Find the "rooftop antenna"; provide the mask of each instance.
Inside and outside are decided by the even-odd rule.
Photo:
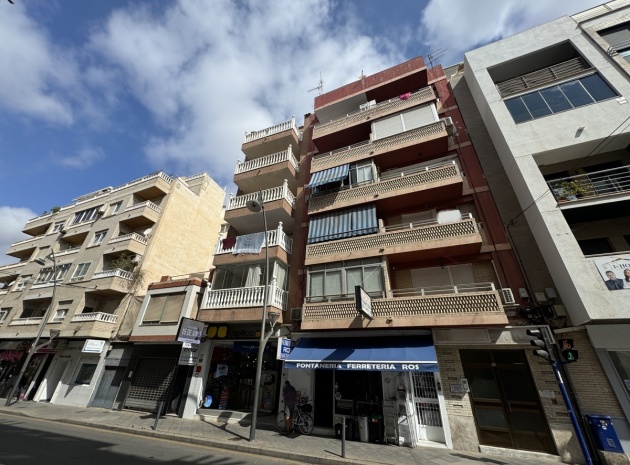
[[[321,71],[320,72],[320,78],[318,82],[318,86],[308,90],[308,92],[312,92],[313,91],[318,90],[318,95],[322,95],[323,91],[323,81]]]
[[[434,61],[443,56],[446,51],[445,49],[439,49],[426,54],[432,69],[434,66]]]

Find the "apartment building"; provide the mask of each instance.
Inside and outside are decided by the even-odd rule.
[[[626,99],[630,91],[630,9],[624,1],[613,1],[571,16],[566,16],[467,53],[463,64],[449,71],[458,105],[462,108],[473,142],[479,151],[489,184],[527,275],[532,309],[528,316],[530,321],[547,324],[554,330],[555,339],[572,339],[580,354],[579,361],[565,367],[577,398],[578,413],[609,415],[625,452],[630,449],[630,344],[628,323],[630,316],[630,110]],[[568,418],[546,414],[552,430],[564,429]],[[540,359],[537,369],[547,369],[548,363]],[[561,454],[567,462],[573,454],[569,451]],[[482,444],[491,444],[493,440],[480,438]]]
[[[27,369],[22,394],[23,398],[72,405],[111,405],[121,382],[120,369],[129,361],[131,345],[126,342],[135,323],[147,283],[158,281],[164,275],[176,275],[209,269],[220,226],[220,216],[225,193],[207,174],[176,178],[157,172],[116,187],[109,187],[78,197],[69,205],[58,207],[27,222],[22,231],[31,237],[12,244],[7,254],[20,260],[0,268],[0,281],[5,285],[0,291],[0,377],[7,392],[39,330],[43,329],[41,342],[52,342],[37,349]]]

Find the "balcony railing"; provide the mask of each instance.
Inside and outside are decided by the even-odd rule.
[[[285,250],[289,255],[292,251],[292,239],[283,232],[282,223],[280,221],[277,230],[267,231],[267,245],[270,247],[279,246]],[[223,239],[217,245],[215,251],[215,255],[234,253],[235,248],[235,244],[227,248],[223,248]]]
[[[10,274],[9,271],[14,269],[15,268],[19,268],[23,266],[28,262],[25,261],[19,261],[21,262],[10,264],[0,266],[0,272],[5,275]],[[15,270],[15,271],[17,275],[17,270]]]
[[[610,46],[607,50],[608,55],[612,57],[619,54],[619,52],[627,49],[630,48],[630,39],[626,39]]]
[[[75,314],[72,318],[71,322],[96,322],[115,323],[117,319],[117,315],[109,314],[107,313],[95,312],[93,313],[87,313]]]
[[[9,324],[9,326],[19,326],[34,325],[38,325],[42,322],[43,318],[43,315],[42,317],[38,317],[18,318],[14,318]]]
[[[34,236],[20,241],[15,242],[10,246],[13,247],[27,243],[34,241],[36,241],[45,236],[45,234],[41,234],[43,235]]]
[[[548,181],[549,188],[557,201],[571,201],[586,198],[594,198],[629,192],[630,192],[630,165],[606,170]]]
[[[121,269],[115,269],[111,270],[107,270],[95,272],[92,279],[108,278],[117,277],[128,280],[132,280],[132,273]]]
[[[75,253],[77,253],[81,248],[81,246],[74,246],[76,247],[71,247],[66,249],[60,250],[55,253],[55,256],[58,257],[68,255]]]
[[[289,189],[287,180],[285,178],[283,185],[275,188],[267,189],[262,191],[263,202],[266,203],[278,200],[285,199],[294,209],[295,203],[295,198]],[[241,208],[245,208],[248,200],[258,200],[258,191],[250,194],[234,197],[231,195],[226,210],[233,210]]]
[[[247,132],[245,133],[244,142],[245,143],[251,142],[255,140],[263,138],[291,129],[300,137],[295,121],[295,116],[293,116],[291,120],[287,121],[265,129],[257,131]]]
[[[373,156],[379,152],[384,152],[389,151],[396,147],[410,143],[417,142],[422,139],[434,139],[441,136],[448,136],[447,123],[452,124],[450,118],[433,123],[408,131],[374,141],[368,140],[328,152],[322,153],[313,157],[311,170],[315,171],[319,171],[327,168],[357,161]]]
[[[255,307],[262,307],[264,299],[264,286],[258,286],[254,287],[238,288],[214,290],[210,289],[206,291],[201,307],[201,309],[225,309]],[[268,299],[267,305],[282,309],[286,309],[286,305],[288,293],[277,286],[273,280],[269,286]]]
[[[157,205],[154,203],[150,201],[146,201],[144,202],[138,203],[130,206],[125,209],[125,213],[126,212],[136,209],[147,207],[157,212],[157,213],[161,213],[161,208]]]
[[[283,151],[274,153],[266,156],[243,162],[238,161],[235,170],[235,175],[250,171],[256,170],[279,163],[288,162],[292,165],[296,172],[298,172],[298,163],[292,151],[292,146],[290,144],[288,149]]]
[[[411,93],[409,99],[403,99],[397,97],[369,106],[364,109],[359,109],[340,118],[327,122],[323,122],[314,126],[313,138],[317,138],[322,134],[337,130],[341,127],[351,125],[355,123],[374,120],[380,116],[400,111],[405,108],[435,99],[436,95],[431,87],[427,87]]]
[[[134,232],[129,234],[119,236],[111,239],[108,243],[108,244],[112,244],[129,240],[134,240],[146,245],[148,244],[148,240],[146,237]]]

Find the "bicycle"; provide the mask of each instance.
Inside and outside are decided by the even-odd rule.
[[[302,434],[310,435],[314,428],[314,422],[311,415],[312,409],[311,404],[295,405],[293,424],[294,428],[299,428]],[[279,412],[277,418],[277,429],[281,432],[285,430],[285,414],[284,401],[283,403],[283,407]]]

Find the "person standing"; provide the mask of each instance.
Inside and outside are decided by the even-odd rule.
[[[295,409],[297,394],[295,388],[291,385],[288,379],[285,383],[283,390],[283,396],[285,408],[285,433],[289,434],[293,433],[294,426],[293,425],[293,417]]]

